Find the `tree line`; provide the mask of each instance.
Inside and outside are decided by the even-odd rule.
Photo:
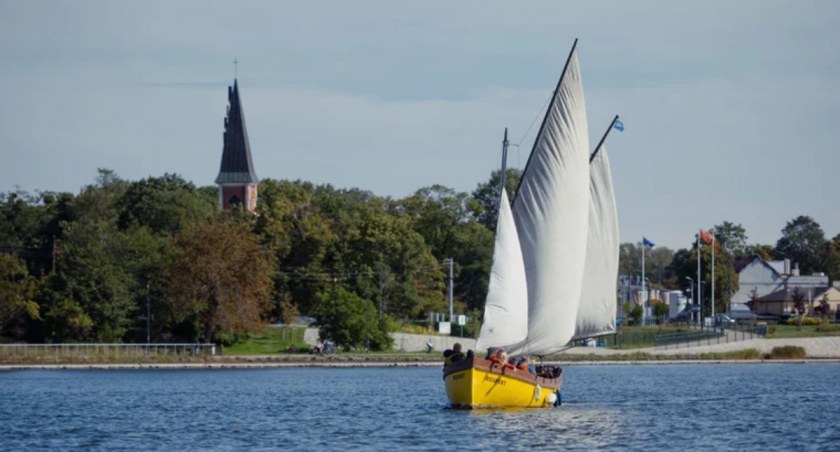
[[[499,171],[470,194],[437,185],[423,188],[402,199],[392,199],[356,189],[341,189],[302,181],[262,180],[256,215],[241,210],[223,211],[218,206],[218,187],[198,187],[174,174],[128,182],[109,170],[100,170],[95,182],[82,188],[79,194],[43,192],[34,195],[20,191],[0,194],[0,339],[39,342],[145,342],[148,334],[152,341],[230,341],[269,322],[291,322],[300,314],[317,318],[330,338],[346,346],[361,346],[362,339],[374,349],[388,348],[394,323],[424,322],[435,312],[448,312],[443,258],[454,260],[454,311],[478,317],[484,301],[492,253]],[[519,170],[508,170],[507,185],[510,191],[518,184]]]
[[[437,185],[422,188],[408,196],[397,200],[356,189],[342,189],[307,182],[269,179],[261,181],[256,215],[241,210],[223,211],[218,206],[218,187],[198,187],[175,174],[128,182],[109,170],[100,170],[97,179],[77,194],[48,192],[34,194],[18,191],[0,194],[0,339],[35,342],[145,342],[148,335],[152,341],[231,341],[270,322],[290,323],[301,314],[316,318],[324,335],[346,347],[388,348],[394,324],[427,323],[431,314],[447,312],[445,258],[454,259],[454,310],[479,320],[483,308],[491,264],[500,176],[496,170],[470,194]],[[820,270],[840,279],[840,235],[829,241],[811,218],[800,217],[787,224],[777,245],[747,245],[744,228],[726,222],[712,228],[721,245],[716,251],[716,287],[733,287],[732,261],[752,253],[768,257],[789,257],[800,264],[801,271]],[[682,277],[693,275],[696,249],[655,248],[648,258],[648,277],[665,288],[682,288]],[[640,274],[638,244],[621,244],[620,274]],[[508,168],[505,186],[511,196],[517,185],[521,171]]]

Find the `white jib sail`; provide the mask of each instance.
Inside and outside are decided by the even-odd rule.
[[[484,314],[484,319],[476,346],[476,351],[481,352],[490,347],[507,347],[526,338],[528,327],[528,306],[526,278],[521,249],[507,196],[503,189],[500,203],[492,266]]]
[[[573,50],[562,78],[528,162],[513,207],[513,213],[520,239],[528,285],[529,307],[529,332],[526,341],[511,350],[515,353],[546,355],[563,350],[574,334],[586,255],[589,201],[589,145],[584,96],[577,54]]]
[[[602,146],[590,164],[590,191],[589,234],[587,245],[586,264],[574,338],[586,338],[615,332],[615,321],[617,297],[616,286],[618,267],[619,245],[617,214],[609,161],[606,148]]]

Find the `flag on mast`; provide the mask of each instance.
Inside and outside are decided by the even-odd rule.
[[[648,247],[653,248],[655,244],[643,236],[641,251],[642,253],[642,280],[641,282],[642,290],[639,301],[643,303],[650,299],[649,298],[646,291],[645,268],[645,249]]]
[[[697,267],[697,300],[694,302],[699,306],[698,319],[698,327],[702,327],[702,284],[701,261],[700,244],[701,246],[701,235],[697,234],[695,242],[696,251]]]

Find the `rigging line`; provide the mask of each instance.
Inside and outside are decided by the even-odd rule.
[[[538,111],[534,118],[525,132],[519,142],[514,145],[518,148],[526,138],[536,121],[540,118],[542,113],[546,108],[549,103],[552,99],[552,97],[549,97]]]

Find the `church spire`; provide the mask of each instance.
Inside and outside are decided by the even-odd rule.
[[[259,181],[254,170],[245,121],[238,89],[238,83],[235,78],[233,87],[228,87],[228,94],[229,102],[223,138],[223,153],[219,173],[215,181],[220,187],[221,204],[223,208],[230,208],[237,204],[243,203],[249,211],[254,211],[256,206],[256,185]]]

